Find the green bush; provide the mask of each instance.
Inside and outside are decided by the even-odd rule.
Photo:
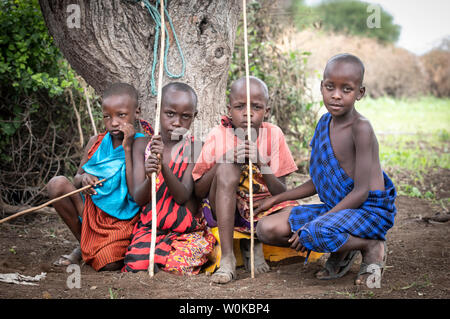
[[[71,99],[78,105],[83,102],[81,92],[84,92],[77,80],[76,75],[53,42],[48,32],[37,0],[0,0],[0,27],[2,31],[0,35],[0,94],[2,98],[0,104],[0,159],[2,163],[0,180],[1,198],[9,203],[28,203],[44,190],[45,183],[56,173],[61,174],[72,175],[77,167],[79,160],[79,135]]]
[[[393,17],[387,12],[381,8],[380,13],[380,28],[369,28],[367,25],[367,20],[372,13],[367,11],[370,4],[365,2],[354,0],[325,0],[316,6],[310,7],[304,5],[304,0],[296,0],[293,4],[292,10],[297,26],[301,29],[305,27],[314,25],[318,28],[322,28],[327,31],[338,32],[343,32],[347,34],[375,38],[384,43],[395,43],[399,38],[401,30],[400,26],[393,23]]]

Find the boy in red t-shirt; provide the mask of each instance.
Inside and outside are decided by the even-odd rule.
[[[196,196],[209,200],[210,216],[204,212],[210,226],[214,226],[217,220],[222,255],[219,269],[212,275],[211,280],[216,283],[227,283],[235,278],[236,261],[233,251],[233,232],[236,225],[240,231],[247,231],[251,228],[249,223],[248,170],[247,159],[252,158],[254,205],[254,209],[258,207],[259,200],[286,191],[285,176],[298,170],[280,128],[264,121],[269,116],[270,110],[268,104],[269,96],[266,84],[261,80],[255,77],[250,77],[251,120],[252,138],[257,142],[249,142],[247,138],[247,109],[246,82],[244,77],[233,83],[230,90],[228,110],[228,116],[223,117],[220,125],[214,128],[208,136],[192,173],[195,183]],[[264,259],[261,242],[255,241],[255,270],[257,274],[271,270]],[[294,200],[280,204],[255,216],[255,221],[268,214],[298,205]],[[241,249],[243,253],[244,264],[248,270],[249,240],[241,240]]]

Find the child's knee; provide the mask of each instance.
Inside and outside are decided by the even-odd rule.
[[[264,219],[263,219],[259,221],[258,222],[256,226],[256,235],[259,241],[266,244],[270,242],[272,232],[271,231],[271,226],[264,222]]]
[[[227,163],[225,164],[216,164],[220,166],[218,166],[216,171],[216,175],[217,185],[219,189],[222,187],[235,187],[239,184],[240,174],[240,169],[237,165],[233,164],[229,164]]]
[[[72,184],[71,183],[65,176],[54,176],[48,183],[46,187],[49,195],[49,197],[58,197],[67,193],[68,191],[68,186]]]
[[[256,226],[256,235],[258,239],[259,240],[263,243],[267,244],[271,244],[277,241],[277,239],[281,234],[280,235],[281,230],[279,228],[277,224],[271,222],[264,218],[260,220],[259,220]]]

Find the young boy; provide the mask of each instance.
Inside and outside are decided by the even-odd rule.
[[[241,78],[233,83],[230,89],[228,111],[228,116],[223,117],[220,125],[212,130],[206,140],[193,171],[196,193],[199,198],[208,198],[212,216],[205,215],[210,226],[218,225],[221,251],[221,257],[219,269],[212,275],[211,280],[216,283],[227,283],[235,278],[236,262],[233,250],[233,236],[234,226],[239,226],[239,230],[249,232],[250,226],[249,222],[248,165],[244,163],[252,157],[253,168],[253,176],[254,208],[258,207],[258,201],[268,196],[277,194],[285,191],[285,176],[297,170],[297,168],[281,131],[277,126],[263,121],[269,116],[270,110],[268,103],[269,96],[266,84],[256,77],[250,77],[250,88],[251,114],[247,114],[247,98],[245,78]],[[265,262],[261,243],[255,242],[255,273],[269,272],[269,267]],[[255,222],[260,217],[290,206],[295,206],[298,202],[285,202],[255,217]],[[249,269],[249,240],[241,240],[241,248],[243,252],[244,265]],[[249,143],[247,137],[247,116],[251,116],[251,136],[254,142]]]
[[[320,120],[311,143],[312,149],[310,163],[310,180],[299,187],[266,200],[258,209],[264,209],[284,200],[305,198],[317,193],[324,204],[299,206],[290,211],[266,217],[258,223],[257,229],[258,239],[273,245],[286,246],[303,251],[308,250],[331,253],[324,269],[315,274],[318,279],[332,279],[342,277],[350,268],[357,255],[357,251],[361,251],[363,259],[355,284],[364,284],[369,272],[369,265],[375,264],[381,270],[385,267],[386,247],[384,242],[386,233],[393,225],[396,212],[395,204],[396,190],[391,180],[381,169],[379,158],[378,142],[369,121],[356,111],[354,104],[364,96],[365,90],[363,85],[364,67],[359,58],[349,54],[341,54],[330,59],[326,66],[321,84],[321,91],[324,103],[328,111]]]
[[[139,205],[144,206],[140,217],[133,230],[131,243],[127,250],[123,272],[148,271],[152,224],[151,185],[151,175],[154,171],[157,175],[156,184],[158,230],[155,245],[155,270],[161,269],[170,273],[191,275],[198,274],[202,265],[206,263],[209,255],[213,250],[215,239],[211,232],[206,228],[206,221],[200,216],[196,216],[198,209],[198,202],[195,197],[192,171],[196,157],[194,150],[200,149],[201,145],[196,148],[193,139],[187,134],[193,120],[197,113],[197,97],[195,92],[189,85],[177,82],[167,84],[162,90],[160,123],[161,127],[160,135],[149,138],[137,138],[133,147],[133,196]]]
[[[107,132],[91,137],[87,145],[82,160],[72,183],[65,176],[58,176],[51,179],[47,186],[49,197],[53,199],[83,186],[93,185],[98,181],[106,177],[106,181],[94,188],[90,188],[84,191],[84,197],[79,193],[63,199],[54,203],[54,207],[80,244],[80,248],[76,248],[70,255],[61,256],[55,265],[66,265],[79,262],[81,258],[96,270],[117,270],[122,267],[125,251],[129,243],[129,238],[134,225],[137,220],[138,206],[129,194],[126,179],[131,177],[131,165],[132,145],[135,137],[144,135],[140,133],[135,133],[134,124],[140,112],[138,104],[138,93],[133,86],[123,83],[116,83],[104,92],[102,99],[103,121]]]

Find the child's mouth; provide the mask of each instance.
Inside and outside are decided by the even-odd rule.
[[[120,135],[118,134],[123,133],[119,130],[113,130],[109,132],[111,133],[109,134],[116,135]]]
[[[344,106],[340,105],[334,104],[329,104],[329,107],[333,109],[334,110],[339,110]]]

